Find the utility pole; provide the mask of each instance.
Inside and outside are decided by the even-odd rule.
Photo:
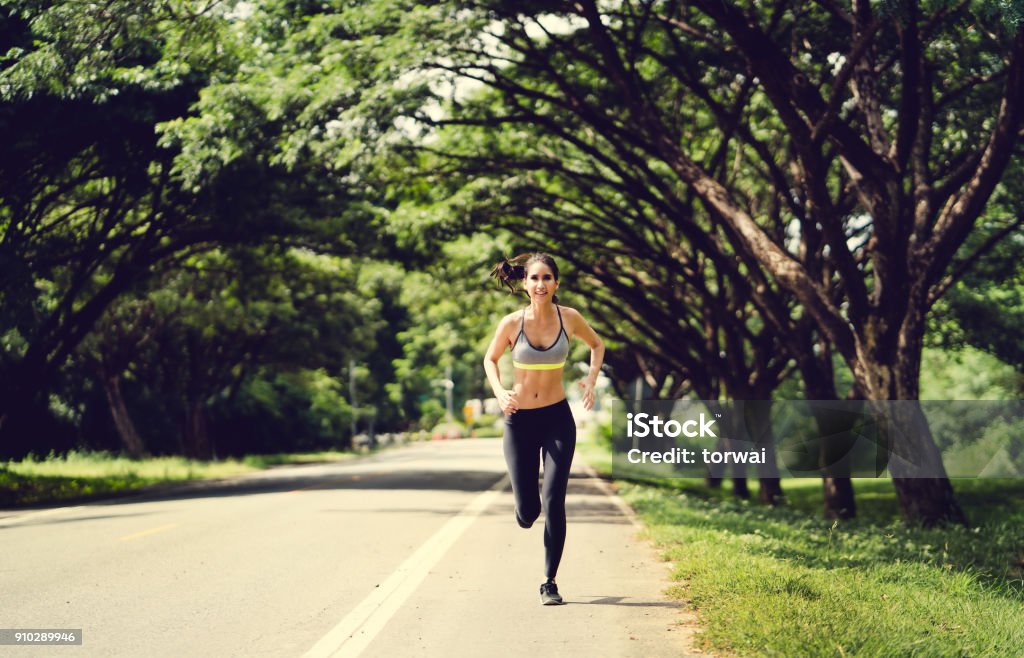
[[[352,442],[354,447],[355,438],[357,431],[357,412],[356,389],[356,374],[355,370],[356,364],[354,360],[350,359],[349,366],[349,374],[350,404],[352,411],[351,430]]]
[[[450,422],[454,419],[453,404],[453,393],[454,383],[452,379],[452,365],[446,365],[445,370],[445,379],[440,379],[432,380],[432,385],[443,387],[445,391],[447,421]]]
[[[447,419],[450,423],[454,418],[453,409],[453,393],[454,383],[452,379],[452,367],[450,364],[446,366],[445,373],[446,403]]]

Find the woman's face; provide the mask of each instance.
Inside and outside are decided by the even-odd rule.
[[[532,301],[549,301],[555,294],[558,288],[558,281],[556,280],[552,271],[547,265],[542,262],[534,262],[527,270],[524,282],[524,288]]]

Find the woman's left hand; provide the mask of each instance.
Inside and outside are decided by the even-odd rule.
[[[579,382],[579,386],[583,389],[583,394],[582,399],[583,405],[586,410],[590,410],[593,408],[595,399],[594,387],[594,383],[589,381],[587,378]]]

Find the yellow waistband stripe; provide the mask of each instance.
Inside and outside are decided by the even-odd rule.
[[[513,361],[513,367],[526,370],[556,370],[564,367],[564,362],[551,364],[529,364]]]

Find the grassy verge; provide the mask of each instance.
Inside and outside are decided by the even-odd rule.
[[[955,480],[958,498],[971,520],[971,526],[931,530],[905,527],[899,518],[896,497],[890,481],[862,480],[855,482],[861,518],[840,524],[823,519],[820,480],[787,480],[782,483],[790,504],[778,509],[731,500],[728,488],[711,493],[695,480],[666,480],[642,483],[619,483],[620,492],[644,520],[654,541],[673,564],[673,578],[680,583],[671,593],[698,610],[703,626],[701,638],[712,651],[742,655],[789,656],[1024,656],[1024,481]],[[611,462],[605,450],[584,441],[581,452],[597,469],[607,472]]]
[[[161,483],[232,477],[278,465],[339,461],[354,457],[355,453],[329,451],[313,453],[290,453],[248,456],[240,460],[199,461],[176,457],[160,457],[138,460],[132,460],[102,452],[72,452],[62,456],[51,455],[43,459],[29,458],[24,461],[0,463],[0,507],[12,507],[58,501],[109,496]]]

